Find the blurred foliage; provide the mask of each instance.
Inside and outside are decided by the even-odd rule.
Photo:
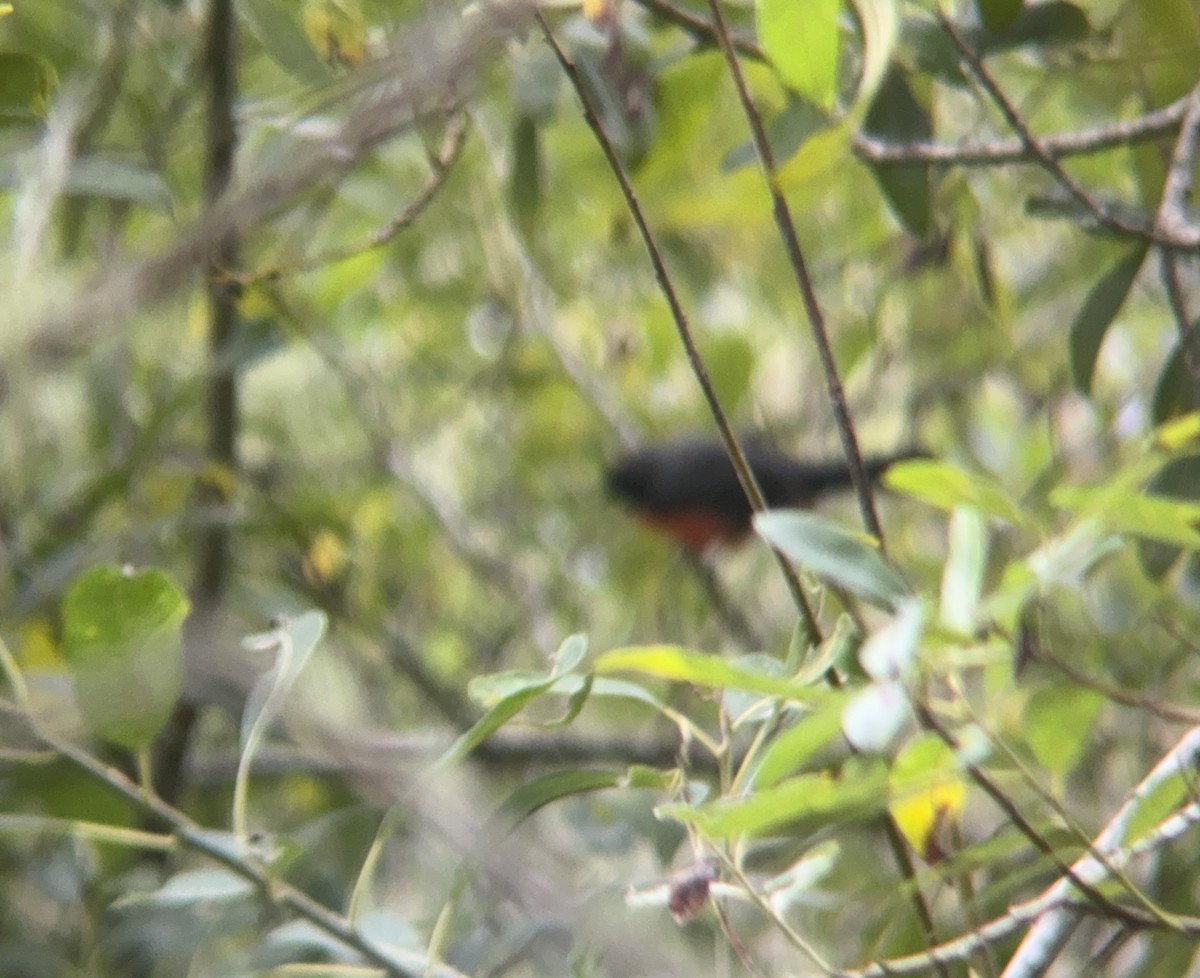
[[[869,455],[921,445],[932,457],[893,469],[878,497],[887,545],[863,537],[852,494],[759,521],[761,535],[797,561],[821,634],[798,627],[794,601],[763,540],[693,560],[640,528],[604,491],[604,468],[630,444],[713,428],[635,225],[568,80],[530,17],[382,140],[343,156],[260,219],[231,215],[241,261],[217,276],[236,293],[237,334],[210,360],[212,309],[197,249],[180,286],[135,290],[137,269],[163,275],[211,215],[208,14],[221,0],[20,0],[0,6],[0,211],[7,299],[0,309],[0,635],[0,975],[284,975],[301,962],[361,965],[369,943],[407,974],[576,976],[738,969],[803,975],[923,951],[1050,887],[1200,712],[1197,448],[1195,255],[1104,229],[1021,149],[998,162],[872,157],[871,147],[980,145],[1014,138],[937,17],[949,15],[1035,135],[1068,135],[1138,121],[1196,88],[1200,19],[1191,0],[743,2],[723,5],[794,216],[861,445]],[[614,0],[543,7],[635,187],[721,401],[737,426],[805,458],[837,459],[842,448],[806,315],[733,81],[701,0]],[[371,0],[247,0],[235,4],[236,189],[280,187],[353,113],[404,86],[386,71],[433,72],[495,8]],[[1063,966],[1087,973],[1173,975],[1195,966],[1197,843],[1186,833],[1104,897],[1163,917],[1136,933],[1107,907],[1090,907]],[[1104,206],[1155,221],[1176,147],[1175,123],[1061,158],[1066,172]],[[1192,780],[1176,774],[1139,800],[1128,843],[1195,795]],[[179,725],[190,734],[167,813],[123,779],[158,778]],[[355,924],[362,947],[289,902],[288,886]],[[217,528],[231,557],[215,588],[201,586],[203,540]],[[221,371],[231,370],[238,408],[223,432],[212,408]],[[970,963],[989,975],[1017,949],[1016,929]],[[212,449],[222,433],[236,442],[236,466]],[[897,870],[888,825],[916,876]]]

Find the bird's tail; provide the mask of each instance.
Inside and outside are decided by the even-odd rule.
[[[794,470],[787,479],[788,498],[773,504],[806,505],[826,494],[850,488],[854,484],[850,469],[844,460],[813,463],[796,462]],[[864,468],[869,479],[874,483],[893,465],[908,460],[931,457],[927,451],[915,447],[889,454],[864,458]]]

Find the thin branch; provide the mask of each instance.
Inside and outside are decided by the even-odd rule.
[[[1200,86],[1196,86],[1184,101],[1186,109],[1166,179],[1155,226],[1160,232],[1178,235],[1197,230],[1186,214],[1187,199],[1191,191],[1200,143]],[[1173,249],[1163,248],[1160,254],[1163,283],[1176,324],[1184,363],[1192,382],[1194,404],[1200,397],[1200,352],[1197,348],[1197,337],[1180,278],[1177,253]]]
[[[1007,97],[981,59],[946,13],[938,9],[939,21],[972,74],[995,104],[1009,125],[1018,135],[1029,154],[1067,193],[1071,198],[1091,215],[1099,225],[1112,231],[1170,247],[1191,250],[1200,247],[1200,229],[1190,228],[1186,233],[1166,234],[1146,220],[1119,212],[1113,207],[1095,197],[1067,171],[1059,160],[1033,134],[1012,101]]]
[[[412,960],[401,961],[402,952],[381,946],[359,931],[345,918],[331,911],[300,890],[277,878],[252,855],[240,853],[228,834],[204,829],[170,804],[146,792],[122,773],[73,744],[36,729],[37,737],[54,751],[105,784],[168,827],[180,843],[223,866],[255,887],[263,900],[309,922],[322,931],[361,954],[365,960],[397,978],[417,978],[425,975],[429,963],[419,955],[408,952]],[[463,978],[462,973],[439,963],[433,972],[443,978]]]
[[[1035,157],[1026,141],[1020,138],[972,141],[959,144],[942,144],[930,142],[895,143],[860,132],[854,136],[854,152],[863,161],[878,164],[926,163],[941,166],[991,166],[1042,162]],[[1036,142],[1053,159],[1096,153],[1165,135],[1178,128],[1188,106],[1189,98],[1183,98],[1165,107],[1131,119],[1108,123],[1075,132],[1042,136]]]
[[[239,392],[233,355],[238,326],[237,301],[239,290],[228,278],[240,263],[240,235],[232,227],[216,241],[204,264],[209,311],[209,353],[207,386],[208,466],[217,475],[198,482],[196,504],[201,510],[227,507],[238,468]],[[237,140],[235,105],[237,94],[237,29],[232,0],[211,0],[204,42],[204,59],[208,101],[205,199],[210,209],[227,193],[233,178]],[[230,528],[224,519],[203,522],[196,543],[194,584],[195,620],[190,638],[207,633],[228,585],[231,565]],[[183,771],[197,712],[194,703],[179,701],[155,750],[153,782],[165,800],[174,803],[183,791]]]
[[[742,487],[754,511],[759,512],[766,510],[765,499],[746,458],[736,434],[715,391],[705,363],[695,342],[688,317],[684,310],[655,238],[651,231],[627,172],[588,96],[587,89],[574,62],[560,45],[540,11],[536,16],[543,34],[577,94],[586,120],[593,132],[619,185],[652,263],[657,281],[669,307],[691,368],[707,402]],[[820,629],[795,569],[781,552],[772,548],[786,580],[794,601],[810,635],[819,637]]]
[[[1053,885],[1047,893],[1066,896],[1081,877],[1092,883],[1098,883],[1110,875],[1112,863],[1123,867],[1121,844],[1142,805],[1158,786],[1170,779],[1194,771],[1200,756],[1200,728],[1192,728],[1159,762],[1135,789],[1097,837],[1087,853],[1072,865],[1070,874]],[[1079,910],[1060,906],[1039,916],[1004,970],[1002,978],[1031,978],[1044,972],[1078,922]],[[1194,802],[1159,824],[1165,837],[1169,832],[1182,831],[1200,818],[1200,805]]]
[[[877,514],[871,481],[866,471],[844,389],[833,353],[823,312],[812,281],[789,206],[776,181],[777,167],[761,116],[749,91],[718,0],[708,0],[717,38],[730,71],[750,127],[771,198],[776,225],[783,240],[789,261],[797,280],[821,363],[830,402],[865,527],[878,541],[881,549],[886,550],[883,531]]]
[[[849,969],[835,973],[837,978],[892,978],[923,973],[933,969],[937,964],[948,965],[964,961],[988,946],[1009,938],[1023,928],[1056,912],[1085,907],[1087,898],[1078,892],[1070,877],[1063,877],[1033,899],[1009,908],[1005,914],[953,940],[920,953],[873,963],[860,969]],[[1118,846],[1140,804],[1167,778],[1194,769],[1200,756],[1200,727],[1188,732],[1133,791],[1123,806],[1093,842],[1093,847],[1105,854],[1110,865],[1124,869],[1136,858],[1155,852],[1178,839],[1200,821],[1200,803],[1191,802],[1169,815],[1130,846]],[[1104,881],[1109,871],[1092,854],[1084,854],[1071,867],[1073,875],[1094,886]],[[1172,922],[1181,933],[1194,937],[1200,935],[1200,919],[1177,916]],[[1163,927],[1156,918],[1133,911],[1137,927]]]
[[[986,166],[1037,163],[1025,142],[1019,138],[970,141],[960,144],[925,142],[896,143],[861,132],[853,136],[853,152],[864,162],[879,164],[927,163],[937,166]],[[1116,121],[1077,131],[1043,136],[1039,141],[1043,149],[1055,158],[1092,154],[1159,137],[1177,129],[1185,113],[1190,98],[1184,97],[1164,107],[1127,120]],[[640,6],[687,33],[699,44],[710,45],[718,43],[712,21],[695,12],[665,0],[637,0]],[[753,39],[733,32],[731,39],[737,53],[757,60],[765,60],[765,53]]]
[[[441,117],[460,102],[462,89],[501,49],[501,42],[526,25],[532,4],[527,0],[485,5],[455,31],[435,21],[411,29],[388,56],[358,68],[344,85],[345,117],[328,135],[297,143],[280,161],[262,167],[226,194],[194,224],[152,257],[121,263],[79,293],[40,312],[39,327],[27,344],[31,349],[82,349],[92,343],[99,331],[166,297],[185,284],[226,236],[263,222],[293,204],[300,195],[346,171],[378,145],[426,119]]]
[[[430,172],[414,196],[396,216],[370,234],[362,242],[332,249],[322,254],[289,264],[280,264],[253,271],[240,277],[239,281],[244,285],[264,280],[314,271],[358,256],[387,244],[402,231],[410,227],[436,197],[450,174],[465,145],[468,130],[465,113],[459,112],[450,117],[440,148],[430,158]]]
[[[1167,721],[1192,725],[1200,725],[1200,710],[1170,703],[1164,703],[1099,680],[1064,659],[1040,650],[1033,655],[1035,661],[1044,662],[1062,673],[1079,686],[1098,692],[1107,699],[1120,705],[1145,711]]]
[[[1068,879],[1099,909],[1131,924],[1137,923],[1137,915],[1115,904],[1093,886],[1077,876],[1073,868],[1064,861],[1052,844],[1042,836],[1007,795],[1003,792],[992,778],[978,764],[965,764],[965,769],[972,779],[1004,813],[1012,823],[1035,847],[1052,861],[1057,869]],[[927,705],[922,703],[914,705],[923,726],[937,734],[948,747],[957,752],[961,751],[961,745],[958,740],[936,717]]]

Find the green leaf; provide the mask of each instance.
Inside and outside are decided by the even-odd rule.
[[[767,141],[778,164],[790,159],[800,148],[808,138],[830,125],[829,117],[809,102],[798,98],[790,98],[785,108],[772,119],[767,128]],[[744,167],[757,164],[758,159],[756,147],[752,141],[748,140],[729,150],[721,161],[720,168],[723,173],[731,173]]]
[[[1018,526],[1026,525],[1027,521],[1021,509],[995,480],[981,473],[971,472],[936,460],[914,460],[892,466],[883,477],[883,484],[888,488],[949,512],[964,505]]]
[[[763,754],[754,775],[753,784],[757,790],[771,788],[802,767],[820,750],[840,734],[843,710],[847,701],[846,694],[840,693],[830,697],[777,736]]]
[[[745,798],[723,798],[701,806],[674,804],[660,806],[655,813],[661,818],[670,818],[695,827],[706,836],[727,839],[742,835],[760,835],[793,822],[818,817],[824,823],[864,818],[882,811],[889,799],[887,769],[882,763],[870,762],[847,767],[838,780],[824,773],[802,775]]]
[[[896,0],[853,0],[863,36],[862,68],[856,95],[856,107],[869,105],[880,89],[888,84],[884,79],[890,65],[899,32],[899,18]]]
[[[148,747],[169,716],[181,691],[183,674],[182,627],[189,605],[181,589],[162,571],[150,570],[137,573],[110,567],[96,567],[84,573],[67,592],[63,602],[63,654],[73,674],[80,709],[93,734],[134,751]]]
[[[1023,725],[1029,746],[1041,764],[1057,775],[1066,775],[1081,758],[1091,737],[1092,728],[1104,702],[1104,697],[1099,693],[1071,685],[1062,684],[1037,690],[1029,700],[1023,713]]]
[[[701,351],[708,366],[710,378],[721,402],[730,410],[735,410],[748,392],[756,360],[755,347],[746,336],[732,333],[727,333],[704,338],[701,344]]]
[[[852,533],[809,513],[787,510],[755,514],[754,523],[756,531],[769,543],[819,576],[830,579],[875,605],[890,609],[911,594],[911,590],[901,574],[864,537]]]
[[[972,634],[976,629],[979,604],[981,600],[988,550],[988,535],[986,523],[980,511],[971,507],[961,506],[954,509],[950,520],[948,554],[942,577],[939,619],[942,625],[963,635]]]
[[[1090,394],[1095,366],[1104,337],[1123,305],[1144,261],[1147,251],[1146,246],[1137,246],[1117,263],[1093,286],[1070,328],[1070,360],[1073,380],[1076,387],[1082,394]]]
[[[1035,45],[1042,48],[1076,43],[1087,39],[1091,30],[1087,15],[1081,7],[1066,0],[1048,0],[1025,6],[1007,26],[999,30],[978,29],[970,33],[969,40],[981,53],[990,55],[1026,45]]]
[[[1200,502],[1176,499],[1135,491],[1114,491],[1110,486],[1094,489],[1063,486],[1051,494],[1051,503],[1074,512],[1099,517],[1106,527],[1115,532],[1131,534],[1152,540],[1200,551],[1200,532],[1195,527],[1200,521]]]
[[[58,81],[57,73],[52,63],[42,56],[18,51],[0,51],[0,118],[25,119],[31,120],[44,118],[48,112]]]
[[[1011,26],[1022,11],[1023,0],[976,0],[976,7],[983,25],[990,31],[1000,31]]]
[[[252,898],[256,889],[252,882],[224,868],[201,868],[182,871],[170,877],[157,889],[148,893],[133,893],[118,901],[116,905],[145,904],[157,906],[193,907],[198,904],[208,902],[222,902]]]
[[[1139,797],[1136,812],[1126,827],[1125,835],[1120,841],[1123,846],[1131,845],[1156,826],[1194,796],[1194,785],[1190,772],[1181,772],[1163,779],[1148,795]]]
[[[931,139],[933,132],[932,124],[926,111],[914,94],[903,71],[893,66],[876,94],[864,122],[865,132],[897,142],[911,142]],[[919,238],[927,238],[933,226],[932,199],[932,169],[928,164],[909,163],[890,165],[871,164],[870,168],[894,213],[906,228]]]
[[[510,202],[519,227],[527,234],[531,232],[540,209],[542,196],[542,168],[538,125],[530,115],[522,115],[515,121],[512,137],[512,158],[509,185]]]
[[[757,0],[756,9],[758,35],[765,52],[786,85],[825,111],[832,110],[836,96],[839,44],[838,18],[842,0]]]
[[[791,907],[802,901],[804,895],[831,871],[842,850],[836,841],[830,839],[822,842],[806,852],[784,872],[762,883],[762,892],[766,897],[773,911],[780,916],[785,916]]]
[[[628,647],[611,651],[600,656],[596,663],[596,671],[601,674],[622,671],[629,671],[708,688],[734,688],[764,695],[811,702],[823,698],[821,691],[800,686],[790,681],[735,667],[719,656],[690,652],[676,646],[661,645]]]
[[[573,634],[563,641],[553,658],[551,676],[560,677],[573,672],[583,661],[587,653],[588,643],[586,635],[582,634]]]
[[[1153,397],[1152,420],[1156,425],[1187,414],[1197,409],[1198,391],[1188,369],[1182,343],[1177,343],[1173,348],[1162,369],[1157,380]]]
[[[556,681],[553,677],[543,676],[520,683],[494,703],[485,715],[459,737],[453,743],[433,765],[435,769],[446,767],[466,756],[493,733],[522,711],[527,704],[549,690]],[[507,679],[514,679],[513,674],[508,674]],[[472,695],[477,695],[473,688]],[[498,677],[484,677],[490,679]]]
[[[1148,491],[1160,497],[1188,501],[1200,501],[1200,456],[1193,455],[1177,458],[1167,462],[1148,484]],[[1142,539],[1139,543],[1138,552],[1139,558],[1147,574],[1153,578],[1161,577],[1180,557],[1180,548]]]
[[[169,216],[174,214],[173,199],[169,188],[160,175],[141,166],[116,160],[88,157],[74,159],[63,190],[68,194],[134,202]]]
[[[296,80],[314,86],[329,82],[333,76],[331,70],[318,56],[297,20],[287,8],[276,0],[242,0],[237,5],[237,10],[245,20],[251,32],[271,59]]]
[[[506,834],[531,815],[546,805],[562,798],[593,791],[621,786],[624,777],[619,772],[579,770],[572,770],[548,774],[521,785],[506,798],[489,822],[489,828]]]

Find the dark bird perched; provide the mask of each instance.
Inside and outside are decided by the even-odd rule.
[[[640,519],[691,551],[702,552],[714,543],[737,543],[750,533],[752,509],[722,443],[704,438],[690,438],[644,446],[620,458],[607,474],[609,492],[631,506]],[[852,486],[850,471],[844,461],[812,463],[799,461],[761,444],[751,442],[743,445],[747,459],[769,508],[808,507],[825,494]],[[922,451],[911,450],[864,460],[867,475],[873,480],[897,462],[927,455]]]

